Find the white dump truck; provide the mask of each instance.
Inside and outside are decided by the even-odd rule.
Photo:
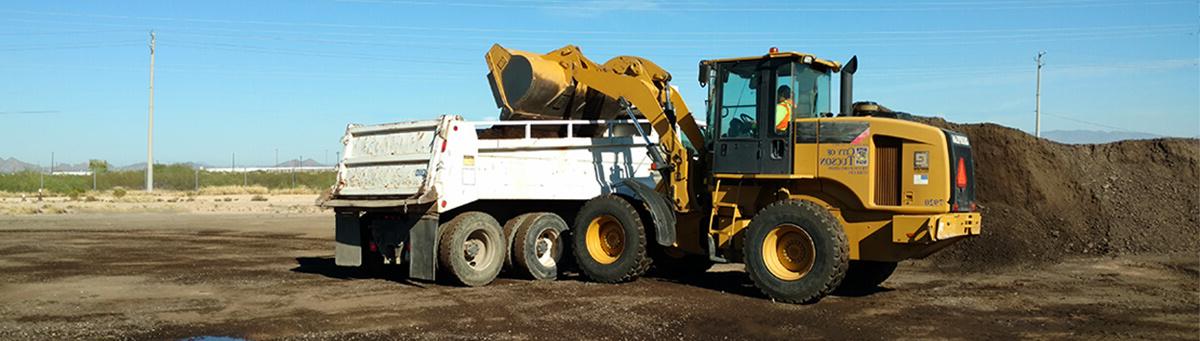
[[[656,184],[644,134],[655,137],[644,124],[634,125],[631,120],[467,121],[458,116],[446,115],[438,119],[373,125],[349,125],[343,138],[344,152],[337,169],[337,183],[317,203],[336,211],[336,234],[335,255],[337,265],[373,267],[382,264],[407,264],[409,277],[434,281],[440,272],[451,280],[471,287],[491,282],[503,268],[510,268],[515,276],[537,279],[554,279],[564,244],[560,240],[579,207],[590,198],[623,191],[650,190]]]

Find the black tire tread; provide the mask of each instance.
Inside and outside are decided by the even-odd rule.
[[[515,234],[520,240],[514,240],[510,254],[513,258],[513,271],[519,276],[530,279],[537,280],[551,280],[555,277],[543,278],[539,278],[527,262],[522,258],[526,251],[526,244],[524,239],[529,235],[529,230],[533,228],[539,219],[555,219],[559,221],[562,228],[557,229],[559,237],[557,245],[562,248],[562,244],[565,239],[563,237],[566,225],[562,218],[552,213],[543,213],[531,213],[537,216],[531,216],[516,228]]]
[[[597,276],[597,274],[590,273],[582,261],[591,257],[586,248],[577,244],[572,249],[578,267],[591,280],[602,283],[620,283],[632,281],[646,273],[652,265],[652,259],[647,254],[646,244],[647,240],[645,225],[637,209],[624,198],[614,194],[606,194],[589,200],[580,211],[575,220],[576,226],[573,232],[575,239],[582,238],[586,235],[586,228],[592,217],[585,215],[589,213],[588,205],[601,200],[614,202],[623,212],[627,212],[634,223],[632,227],[636,230],[637,240],[636,251],[633,255],[636,265],[631,267],[619,276],[611,277]]]
[[[460,277],[458,272],[453,268],[455,263],[453,257],[457,257],[453,253],[454,248],[452,244],[455,240],[454,236],[462,229],[469,225],[470,220],[483,220],[483,222],[494,226],[499,227],[499,223],[493,218],[485,213],[472,211],[460,214],[444,225],[440,234],[438,244],[438,261],[443,273],[455,283],[467,286],[482,286],[491,282],[496,277],[494,273],[489,280],[484,283],[473,283]],[[499,274],[499,269],[497,269],[495,274]],[[499,267],[504,266],[502,261]],[[504,252],[508,252],[507,247]]]
[[[822,228],[830,229],[827,234],[833,243],[841,252],[835,252],[833,263],[834,268],[825,280],[822,288],[805,297],[778,298],[772,297],[770,292],[764,289],[766,281],[771,280],[760,276],[772,276],[769,272],[763,273],[751,270],[748,264],[747,272],[757,288],[769,297],[781,302],[800,304],[807,304],[814,303],[837,289],[845,276],[849,265],[849,244],[840,224],[825,208],[813,202],[805,200],[781,200],[768,205],[760,210],[755,219],[761,217],[765,214],[781,214],[789,206],[802,211],[802,213],[818,219]],[[752,243],[743,243],[744,254],[748,255],[752,252],[761,252],[761,250],[750,250]]]

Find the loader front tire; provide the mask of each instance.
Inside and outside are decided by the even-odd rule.
[[[849,249],[845,234],[835,217],[822,207],[810,201],[796,200],[783,200],[769,205],[752,218],[746,233],[744,247],[746,271],[753,282],[764,294],[776,301],[806,304],[815,303],[838,287],[847,270]]]
[[[649,268],[651,261],[646,252],[646,228],[636,209],[625,198],[612,194],[608,194],[594,198],[585,203],[576,218],[572,232],[573,238],[573,254],[580,271],[591,280],[604,283],[615,283],[631,281],[641,276]]]
[[[465,212],[441,226],[438,251],[439,264],[449,278],[456,283],[473,287],[487,285],[496,278],[502,267],[507,250],[507,244],[498,222],[488,214],[480,212]]]

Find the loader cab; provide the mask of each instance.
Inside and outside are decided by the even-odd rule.
[[[710,158],[713,162],[712,169],[715,173],[740,174],[792,174],[795,162],[793,142],[816,137],[816,120],[830,112],[830,75],[839,66],[835,63],[816,59],[810,55],[791,52],[779,53],[773,50],[770,54],[761,57],[728,59],[701,62],[701,83],[709,88],[707,116]],[[791,97],[784,95],[779,91],[786,91]]]

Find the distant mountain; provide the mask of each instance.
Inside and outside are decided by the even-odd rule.
[[[110,167],[110,171],[121,171],[140,170],[144,170],[146,164],[145,162],[142,162],[129,165],[118,167]]]
[[[70,172],[89,171],[89,165],[86,161],[82,163],[74,164],[63,163],[59,163],[53,167],[53,172]]]
[[[12,157],[5,159],[0,159],[0,173],[11,173],[25,171],[50,171],[50,168],[24,162]],[[89,171],[87,162],[75,164],[59,163],[53,167],[53,171],[58,172],[68,172]]]
[[[5,159],[0,159],[0,173],[11,173],[25,171],[37,171],[41,170],[41,167],[37,165],[24,162],[12,157]]]
[[[275,167],[331,167],[320,163],[310,158],[302,161],[295,159],[289,160],[275,165]]]
[[[1054,130],[1044,132],[1041,137],[1057,142],[1067,144],[1098,144],[1114,142],[1124,140],[1151,139],[1163,137],[1158,135],[1133,132],[1109,131],[1079,130]]]

